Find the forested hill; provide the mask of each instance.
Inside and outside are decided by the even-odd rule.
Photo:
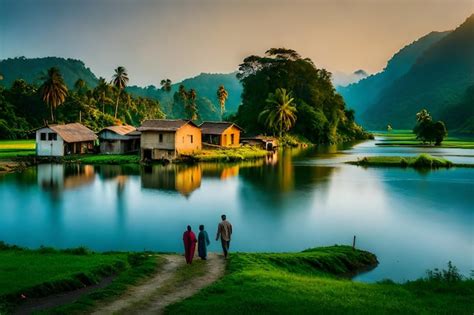
[[[236,77],[236,72],[225,74],[213,73],[202,73],[194,77],[186,79],[181,82],[173,84],[170,92],[166,92],[154,86],[149,86],[145,88],[134,86],[127,87],[127,91],[134,95],[156,99],[160,101],[165,109],[165,112],[168,103],[173,102],[173,94],[178,91],[179,85],[184,85],[186,89],[195,89],[199,98],[205,98],[205,100],[210,102],[217,107],[218,105],[216,93],[219,86],[223,84],[228,93],[228,98],[226,102],[226,113],[235,113],[237,110],[241,102],[242,86],[240,82]]]
[[[443,38],[451,32],[432,32],[427,35],[422,37],[398,51],[388,62],[383,71],[363,79],[356,83],[343,87],[338,87],[337,90],[343,97],[348,107],[354,109],[358,119],[362,113],[366,111],[369,106],[377,102],[383,90],[392,84],[396,80],[408,72],[416,61],[429,47]]]
[[[48,69],[52,67],[58,67],[69,89],[73,88],[75,82],[79,79],[84,80],[89,87],[93,87],[97,84],[98,80],[94,73],[88,68],[85,65],[82,61],[68,58],[68,59],[56,57],[32,58],[19,57],[17,58],[11,58],[0,61],[0,72],[3,76],[3,80],[0,80],[0,84],[6,87],[10,87],[15,80],[22,79],[31,84],[39,85],[43,82],[43,78],[46,74]]]
[[[472,15],[456,29],[428,48],[416,61],[407,73],[402,76],[381,92],[379,99],[365,111],[361,117],[368,126],[373,128],[382,127],[389,123],[395,128],[413,128],[415,114],[422,108],[426,108],[434,118],[447,121],[447,130],[459,130],[465,132],[474,132],[474,115],[473,104],[467,101],[471,96],[474,83],[474,15]],[[455,114],[460,120],[451,119]]]

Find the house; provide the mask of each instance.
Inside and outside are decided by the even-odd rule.
[[[240,135],[243,129],[237,125],[231,122],[203,122],[200,127],[202,134],[203,142],[207,143],[221,146],[226,147],[235,147],[240,146]]]
[[[79,123],[69,123],[71,124],[59,125],[49,125],[36,130],[36,154],[39,156],[62,156],[72,154],[81,154],[93,152],[94,148],[94,143],[97,139],[97,135],[91,130]]]
[[[100,153],[121,154],[134,152],[138,152],[140,148],[140,133],[135,127],[127,125],[120,126],[111,126],[103,128],[98,134],[99,139],[100,143]]]
[[[200,151],[202,147],[202,142],[201,131],[198,126],[189,120],[183,120],[158,119],[154,120],[146,120],[137,130],[141,132],[141,158],[144,160],[173,159],[181,155],[191,154]]]
[[[265,150],[272,151],[276,150],[278,145],[278,141],[275,138],[266,136],[258,135],[260,136],[246,138],[242,138],[241,140],[242,144],[245,144],[259,147]]]

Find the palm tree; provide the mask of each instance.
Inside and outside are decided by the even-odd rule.
[[[116,103],[114,118],[117,118],[119,99],[122,91],[127,85],[129,80],[128,76],[127,71],[123,66],[120,66],[115,69],[115,74],[114,74],[111,82],[118,90],[117,96]]]
[[[274,94],[270,92],[266,101],[267,105],[266,109],[262,111],[259,115],[259,120],[266,116],[265,123],[269,129],[278,130],[279,132],[279,136],[281,137],[283,132],[291,129],[297,119],[296,115],[297,109],[293,104],[294,98],[292,98],[291,92],[287,92],[286,89],[281,88],[277,88]]]
[[[65,100],[68,93],[68,89],[58,68],[53,67],[48,70],[48,72],[44,82],[41,87],[43,101],[50,107],[51,113],[51,119],[54,123],[54,109],[63,104]]]
[[[217,91],[217,98],[219,102],[221,110],[221,120],[225,109],[225,104],[228,97],[228,93],[225,89],[224,85],[220,85]]]
[[[95,94],[98,101],[102,106],[102,113],[105,113],[105,103],[113,103],[113,102],[108,96],[109,92],[111,91],[111,87],[104,78],[100,77],[98,83],[94,90],[94,94]]]
[[[161,80],[160,84],[163,91],[170,92],[171,90],[172,81],[169,79],[165,79]]]

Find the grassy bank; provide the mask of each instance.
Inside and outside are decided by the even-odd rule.
[[[380,156],[365,157],[356,161],[346,162],[349,164],[361,166],[376,166],[399,167],[407,167],[431,169],[432,168],[449,168],[453,166],[469,166],[464,164],[455,164],[450,161],[443,158],[437,157],[432,156],[428,154],[421,154],[415,157]]]
[[[229,161],[231,162],[256,159],[265,157],[270,153],[265,150],[250,146],[241,146],[243,147],[209,150],[203,150],[200,152],[188,157],[195,161],[202,162]]]
[[[63,158],[63,161],[69,163],[77,163],[98,165],[101,164],[119,165],[122,164],[136,164],[140,163],[140,156],[137,154],[126,155],[112,154],[97,154],[95,155],[79,155],[67,156]]]
[[[35,140],[0,140],[0,159],[11,159],[22,156],[35,155]]]
[[[30,250],[6,245],[0,242],[0,312],[10,312],[19,304],[31,298],[38,298],[81,288],[98,283],[105,277],[113,275],[118,275],[107,288],[97,291],[93,295],[83,297],[79,304],[71,305],[71,309],[86,309],[91,306],[97,301],[119,294],[125,290],[127,286],[134,283],[156,269],[157,259],[141,254],[117,253],[109,253],[101,254],[91,252],[83,248],[64,250],[57,250],[49,248],[41,248],[37,250]]]
[[[387,131],[380,132],[376,132],[375,135],[383,138],[377,141],[376,145],[385,146],[403,146],[426,147],[434,147],[434,144],[424,144],[419,140],[416,139],[416,135],[410,130],[393,130],[389,132]],[[447,136],[439,147],[444,148],[455,148],[474,149],[474,138],[451,136]]]
[[[167,308],[167,314],[221,314],[223,309],[228,314],[388,314],[472,314],[474,307],[474,281],[470,280],[449,282],[432,280],[421,280],[404,284],[396,284],[390,281],[373,284],[353,282],[340,276],[371,266],[375,263],[373,254],[361,251],[353,251],[350,247],[338,246],[336,247],[319,248],[306,252],[291,254],[232,254],[226,274],[224,278],[190,298]]]

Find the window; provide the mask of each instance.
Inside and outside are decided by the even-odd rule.
[[[57,134],[55,133],[48,133],[48,140],[51,141],[56,141],[57,139]]]
[[[235,138],[234,134],[231,134],[231,144],[234,144],[234,136]]]
[[[163,135],[161,132],[159,135],[159,142],[162,143],[163,141]]]
[[[40,136],[40,140],[45,141],[46,139],[46,133],[41,133]]]
[[[193,135],[188,135],[189,141],[191,143],[193,143]]]

